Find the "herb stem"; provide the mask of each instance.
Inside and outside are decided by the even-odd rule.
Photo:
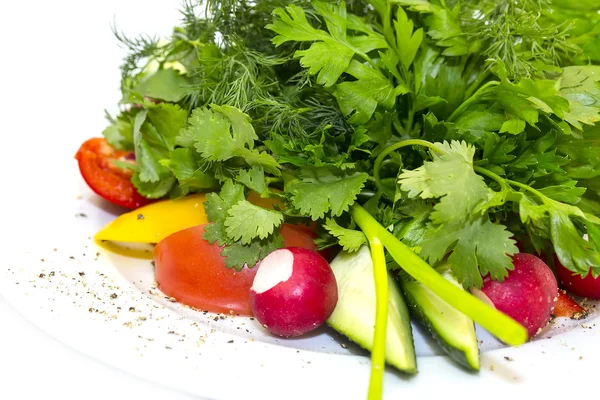
[[[448,303],[472,319],[506,344],[513,345],[520,345],[525,343],[528,339],[527,331],[523,326],[507,315],[499,311],[467,292],[449,282],[432,267],[381,225],[363,208],[356,203],[349,209],[353,219],[370,241],[374,238],[378,238],[393,258],[403,269],[407,273]]]
[[[511,187],[507,184],[507,180],[489,170],[482,167],[476,166],[473,167],[473,168],[475,172],[478,172],[492,179],[498,183],[502,188],[507,189]]]
[[[413,125],[414,121],[414,110],[413,103],[412,99],[409,99],[409,109],[407,121],[406,125],[405,130],[409,135],[412,130]]]
[[[386,156],[391,153],[403,147],[410,146],[419,145],[427,147],[437,151],[443,151],[432,143],[421,139],[409,139],[397,143],[388,147],[382,151],[376,159],[374,164],[373,175],[375,184],[378,191],[383,192],[383,187],[380,180],[380,171],[382,163]]]
[[[454,122],[471,104],[475,103],[493,87],[497,86],[501,83],[497,81],[490,81],[485,84],[478,89],[474,94],[465,101],[457,108],[454,111],[447,119],[448,122]]]
[[[490,75],[491,74],[488,68],[478,74],[474,81],[470,84],[469,85],[466,90],[464,95],[466,99],[467,98],[471,97],[472,95],[482,82],[486,80]]]
[[[279,177],[265,177],[265,182],[267,187],[271,185],[273,183],[283,183],[283,178]]]
[[[510,185],[516,186],[532,193],[539,197],[544,204],[548,204],[548,198],[542,193],[528,185],[515,181],[503,178],[500,176],[482,167],[474,166],[474,171],[478,172],[494,180],[499,183],[502,187],[506,188]]]
[[[368,400],[378,400],[382,398],[385,366],[386,339],[388,312],[388,279],[384,248],[380,240],[376,237],[370,237],[369,242],[373,264],[373,269],[376,298],[375,322],[373,344],[373,348],[371,354],[371,372],[368,395]]]

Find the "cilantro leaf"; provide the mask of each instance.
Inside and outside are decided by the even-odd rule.
[[[302,179],[293,182],[286,188],[286,192],[290,193],[293,206],[303,214],[309,216],[315,221],[329,213],[334,216],[338,216],[347,211],[354,202],[358,193],[360,192],[368,178],[367,173],[360,173],[356,172],[352,173],[342,171],[332,167],[322,167],[318,168],[307,168],[303,169]]]
[[[115,120],[107,113],[106,117],[112,123],[104,129],[102,133],[108,143],[116,149],[129,151],[133,149],[133,121],[135,117],[135,112],[129,111],[120,113]]]
[[[170,170],[160,162],[168,157],[168,151],[164,139],[147,119],[147,110],[143,110],[136,115],[133,127],[133,138],[136,161],[136,166],[132,181],[139,193],[149,198],[159,198],[165,196],[173,187],[175,183],[175,178]]]
[[[148,198],[155,199],[159,199],[163,197],[169,193],[173,188],[176,182],[175,176],[170,176],[162,178],[160,180],[152,182],[142,181],[139,174],[134,174],[131,179],[131,181],[134,185],[140,194]]]
[[[267,189],[267,186],[265,180],[264,169],[259,166],[254,166],[249,170],[241,170],[238,176],[237,181],[245,185],[245,186],[261,195],[263,195]]]
[[[238,242],[231,243],[224,247],[221,255],[224,257],[226,268],[234,268],[238,271],[240,271],[246,266],[249,268],[253,268],[257,263],[271,252],[284,246],[283,238],[278,231],[267,239],[261,240],[253,240],[249,245],[244,245]]]
[[[251,243],[254,238],[264,239],[273,233],[274,229],[280,226],[283,221],[283,216],[281,212],[274,210],[269,210],[255,205],[245,200],[243,200],[232,206],[227,212],[228,215],[224,222],[226,229],[227,236],[232,240],[237,241],[241,239],[241,243],[244,245]]]
[[[475,212],[476,208],[491,199],[493,195],[481,177],[474,172],[473,165],[474,147],[462,142],[454,141],[450,143],[437,144],[447,152],[443,154],[432,153],[433,160],[425,163],[420,167],[414,170],[404,170],[398,179],[401,190],[407,192],[410,198],[420,197],[424,199],[441,198],[434,208],[431,218],[436,224],[461,221],[467,216]],[[460,186],[455,184],[461,182]]]
[[[167,148],[170,150],[174,149],[176,140],[180,130],[184,127],[188,116],[187,111],[181,109],[178,105],[166,103],[161,103],[149,106],[147,113],[147,118],[161,135]]]
[[[514,267],[509,256],[519,251],[511,237],[513,235],[502,225],[493,223],[485,216],[471,218],[465,221],[445,224],[434,229],[429,229],[421,243],[422,250],[421,255],[432,263],[440,262],[450,250],[451,252],[447,262],[451,265],[453,274],[462,285],[467,289],[474,287],[481,288],[483,281],[481,276],[489,274],[495,280],[502,281]]]
[[[170,169],[179,183],[180,189],[184,195],[192,191],[199,191],[216,188],[218,187],[218,181],[209,173],[204,171],[200,166],[194,156],[193,150],[189,148],[177,148],[169,153],[169,158],[160,160],[160,163]]]
[[[365,235],[361,231],[357,230],[344,228],[337,224],[335,220],[331,218],[328,218],[323,226],[333,236],[337,238],[339,243],[345,251],[352,252],[358,251],[362,245],[366,244],[367,242]]]
[[[228,106],[214,106],[211,110],[204,108],[196,108],[188,120],[189,126],[181,131],[176,143],[185,147],[193,145],[206,161],[217,161],[222,162],[238,157],[242,158],[249,166],[260,166],[272,174],[279,174],[279,165],[271,155],[255,150],[253,142],[256,136],[249,119],[238,110]]]
[[[207,201],[204,204],[206,214],[209,222],[214,223],[206,226],[203,238],[210,243],[217,242],[219,246],[223,246],[230,241],[226,233],[225,226],[225,220],[227,219],[229,209],[245,199],[243,186],[235,183],[228,178],[222,186],[219,194],[215,193],[207,193],[206,196]]]
[[[204,205],[208,220],[212,223],[206,225],[203,238],[212,244],[216,242],[220,246],[225,246],[221,254],[225,259],[225,263],[228,268],[234,267],[240,271],[245,265],[252,267],[270,252],[284,245],[279,230],[274,229],[280,226],[283,221],[283,216],[280,212],[265,209],[254,205],[245,200],[244,187],[228,178],[223,185],[219,193],[210,193],[206,195],[207,200]]]
[[[211,110],[225,116],[230,123],[233,137],[235,141],[242,144],[252,150],[254,147],[254,141],[258,139],[258,138],[251,123],[251,118],[246,114],[237,108],[225,105],[226,106],[220,106],[213,104],[211,106]]]

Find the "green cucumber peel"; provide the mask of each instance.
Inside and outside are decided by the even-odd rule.
[[[528,339],[527,331],[523,326],[507,315],[497,310],[466,291],[460,289],[445,279],[433,268],[375,220],[365,209],[356,203],[349,209],[352,217],[371,243],[376,240],[381,243],[403,270],[452,306],[466,315],[504,343],[513,346],[523,345]],[[377,289],[376,294],[379,298],[381,294]]]

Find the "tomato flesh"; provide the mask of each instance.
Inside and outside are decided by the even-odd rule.
[[[131,181],[132,172],[130,170],[118,167],[111,161],[116,160],[130,160],[130,152],[117,150],[108,144],[104,138],[91,138],[82,144],[75,156],[78,161],[80,172],[85,182],[95,193],[111,203],[130,209],[134,209],[150,203],[153,201],[140,195]]]
[[[586,315],[586,310],[582,307],[576,302],[563,290],[559,290],[556,304],[553,313],[557,317],[566,317],[575,319],[579,319]]]
[[[205,225],[200,225],[179,231],[168,236],[159,242],[154,250],[155,272],[155,279],[160,290],[166,295],[174,298],[179,302],[198,309],[216,313],[220,313],[251,316],[250,291],[257,269],[244,267],[241,271],[226,268],[224,260],[220,254],[222,250],[217,244],[210,244],[202,238]],[[284,224],[281,229],[285,247],[299,247],[316,250],[316,246],[313,241],[315,234],[310,230],[297,225]]]

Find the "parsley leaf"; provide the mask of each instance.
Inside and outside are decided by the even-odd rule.
[[[188,113],[177,105],[168,103],[160,103],[156,105],[152,105],[148,108],[147,115],[149,121],[161,135],[164,142],[165,147],[171,150],[175,147],[176,138],[181,130],[185,125],[188,117]]]
[[[397,43],[396,44],[400,61],[406,72],[413,62],[423,39],[423,29],[421,28],[414,30],[414,22],[409,18],[401,6],[397,11],[397,16],[394,22]]]
[[[600,66],[571,66],[563,69],[563,73],[560,83],[561,83],[560,94],[569,102],[569,110],[565,114],[565,120],[579,130],[583,129],[581,124],[592,125],[600,121]]]
[[[232,206],[227,212],[228,216],[224,222],[226,229],[227,236],[232,240],[237,241],[241,239],[241,243],[245,245],[251,243],[254,238],[264,239],[273,233],[274,229],[280,226],[283,221],[283,216],[281,212],[273,210],[269,210],[255,205],[245,200],[243,200]]]
[[[136,166],[132,181],[134,185],[141,194],[149,198],[159,198],[165,196],[172,188],[175,183],[175,179],[171,171],[159,161],[168,157],[168,148],[166,147],[164,138],[147,119],[147,110],[143,110],[136,115],[133,128],[133,138],[136,161]]]
[[[335,86],[333,93],[337,99],[342,113],[346,116],[350,116],[349,123],[358,125],[366,123],[372,116],[379,104],[390,110],[394,105],[397,92],[391,82],[377,69],[367,66],[356,61],[352,61],[346,72],[358,80],[343,82]]]
[[[192,192],[218,188],[218,182],[213,175],[204,171],[197,159],[193,150],[189,148],[177,148],[169,153],[169,158],[160,160],[160,163],[171,170],[178,182],[183,195]]]
[[[514,267],[509,256],[519,251],[515,245],[515,241],[511,239],[512,234],[502,225],[491,223],[487,217],[475,217],[462,222],[455,222],[442,225],[434,229],[429,229],[421,243],[422,248],[421,255],[426,259],[434,263],[441,261],[450,250],[451,252],[447,262],[451,265],[453,274],[464,287],[468,289],[475,287],[480,288],[483,282],[481,277],[489,274],[495,280],[502,281]]]
[[[317,83],[328,87],[333,86],[348,67],[355,54],[359,54],[365,59],[370,59],[362,50],[372,50],[383,46],[387,47],[386,41],[370,29],[361,29],[368,34],[354,37],[347,35],[347,29],[346,6],[344,2],[336,4],[320,1],[315,1],[313,5],[317,14],[321,15],[324,19],[329,32],[314,28],[308,21],[304,9],[292,4],[283,9],[278,9],[274,11],[276,18],[267,28],[278,34],[272,40],[275,45],[279,46],[289,41],[302,42],[302,41],[315,42],[306,50],[297,50],[294,56],[300,58],[300,64],[304,67],[308,67],[310,75],[317,75]],[[353,27],[365,27],[355,15]]]
[[[270,173],[279,175],[279,165],[272,156],[264,152],[260,152],[254,149],[254,141],[257,137],[252,126],[249,122],[248,117],[237,109],[227,106],[213,106],[212,109],[198,108],[194,110],[188,121],[189,126],[181,131],[176,143],[185,147],[193,145],[203,158],[210,162],[218,161],[222,162],[238,157],[242,158],[249,166],[260,166]]]
[[[407,192],[410,198],[419,197],[424,199],[441,198],[434,208],[431,218],[436,224],[448,222],[459,222],[472,213],[481,205],[491,199],[492,193],[481,177],[474,172],[473,165],[474,147],[462,142],[453,141],[449,143],[437,144],[446,151],[442,154],[432,152],[432,161],[425,162],[422,166],[414,170],[405,170],[398,178],[401,190]],[[455,185],[458,180],[462,185]]]
[[[286,189],[291,196],[292,205],[303,214],[309,216],[316,221],[329,213],[333,216],[338,216],[347,211],[354,202],[358,194],[364,186],[368,178],[366,173],[353,172],[353,173],[342,171],[333,167],[318,167],[310,168],[302,169],[301,179],[290,183]]]
[[[206,225],[203,238],[210,243],[216,243],[220,246],[225,246],[221,254],[225,259],[225,263],[228,268],[235,268],[240,271],[244,266],[252,267],[270,252],[283,246],[283,240],[278,228],[284,220],[281,211],[268,210],[252,204],[245,199],[244,187],[228,178],[223,185],[219,193],[206,193],[207,200],[204,204],[207,217],[211,223]]]
[[[117,149],[129,151],[133,149],[133,122],[135,118],[135,113],[133,110],[119,114],[116,119],[113,119],[107,112],[106,117],[111,124],[104,129],[102,133],[109,144]]]
[[[207,225],[203,237],[210,243],[217,242],[219,246],[223,246],[229,242],[229,238],[226,233],[225,228],[225,221],[229,215],[228,212],[232,207],[245,199],[243,186],[235,183],[231,180],[226,180],[221,189],[220,193],[206,193],[206,201],[204,205],[208,220],[214,224]]]
[[[600,219],[596,217],[582,212],[579,208],[550,199],[538,192],[541,204],[537,203],[523,193],[523,199],[519,203],[520,216],[523,223],[531,223],[542,231],[547,233],[551,239],[558,258],[566,268],[574,272],[585,273],[593,265],[600,265],[600,250],[591,243],[586,241],[573,221],[583,220],[591,224],[600,225]]]
[[[333,218],[328,218],[323,226],[331,235],[337,238],[339,243],[345,251],[352,252],[358,251],[362,245],[366,244],[367,242],[365,235],[360,231],[341,227]]]
[[[254,267],[257,263],[271,252],[284,246],[283,238],[278,231],[267,239],[261,240],[253,240],[249,245],[243,245],[238,242],[231,243],[225,246],[221,254],[225,260],[225,264],[227,268],[234,268],[239,271],[246,266],[250,268]]]
[[[265,180],[264,169],[260,166],[254,166],[249,170],[241,170],[237,178],[238,182],[243,184],[250,189],[253,190],[262,196],[265,192],[267,190],[267,186]]]

